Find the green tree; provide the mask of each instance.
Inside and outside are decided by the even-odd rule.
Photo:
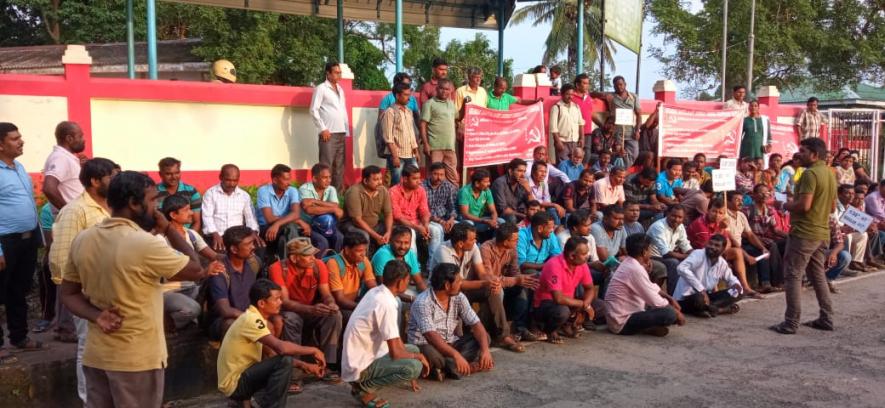
[[[774,85],[785,90],[809,84],[823,90],[835,89],[862,81],[881,82],[885,76],[885,17],[882,1],[854,0],[780,0],[776,1],[756,1],[755,43],[753,71],[753,85]],[[663,63],[665,72],[670,78],[689,83],[690,88],[687,93],[697,95],[705,91],[719,93],[722,43],[722,0],[703,1],[703,8],[692,14],[680,0],[650,0],[650,11],[658,23],[654,31],[663,35],[668,48],[652,48],[651,53]],[[747,83],[750,1],[731,1],[729,5],[727,45],[728,50],[725,82],[728,86]]]
[[[464,42],[453,40],[448,43],[442,53],[442,57],[446,59],[449,65],[448,78],[452,80],[456,88],[462,85],[467,80],[466,73],[471,66],[483,69],[483,86],[490,89],[497,74],[497,67],[498,63],[496,50],[490,46],[490,41],[484,35],[477,33],[473,40]],[[504,68],[504,77],[509,78],[513,77],[511,59],[505,59]],[[429,79],[429,63],[427,73]]]
[[[551,24],[551,29],[546,38],[543,61],[546,65],[557,60],[564,53],[568,67],[575,67],[577,63],[577,19],[578,13],[576,0],[544,0],[516,10],[511,19],[510,25],[517,25],[530,20],[535,27],[544,24]],[[598,50],[603,49],[604,60],[611,70],[615,69],[613,57],[615,52],[612,41],[602,36],[602,30],[599,1],[583,0],[585,2],[584,13],[585,28],[584,33],[584,72],[598,67],[600,55]]]

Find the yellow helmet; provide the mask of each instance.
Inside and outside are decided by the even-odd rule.
[[[225,59],[221,59],[214,62],[212,67],[213,75],[218,79],[222,80],[226,82],[235,83],[236,81],[236,70],[233,64],[229,61]]]

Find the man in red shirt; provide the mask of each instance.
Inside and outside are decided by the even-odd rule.
[[[421,184],[421,174],[417,167],[409,165],[403,168],[400,183],[393,186],[388,190],[395,224],[404,225],[412,230],[412,249],[418,250],[415,245],[416,238],[425,241],[429,240],[429,248],[437,248],[442,242],[444,230],[438,225],[432,227],[430,221],[430,213],[427,195]]]
[[[448,65],[445,59],[437,57],[432,60],[432,73],[431,80],[422,84],[420,91],[419,100],[422,105],[428,100],[433,98],[436,96],[438,81],[441,79],[447,79]],[[450,95],[450,99],[454,100],[454,91]]]
[[[540,284],[534,295],[533,306],[535,320],[541,324],[549,342],[559,345],[563,342],[558,333],[560,328],[570,337],[577,337],[578,334],[574,324],[567,324],[571,317],[582,313],[586,313],[586,318],[591,320],[595,318],[595,312],[592,304],[595,298],[592,279],[587,262],[590,254],[590,250],[587,240],[582,237],[571,237],[566,243],[563,253],[550,259],[544,263],[540,277]],[[577,298],[576,294],[579,284],[583,290],[582,299]]]
[[[342,326],[342,316],[329,287],[329,275],[326,265],[314,258],[318,251],[311,243],[309,238],[299,237],[289,241],[286,246],[286,258],[268,266],[270,279],[282,288],[282,315],[284,322],[282,339],[304,346],[303,339],[322,350],[329,368],[324,379],[330,381],[338,381],[337,353]]]

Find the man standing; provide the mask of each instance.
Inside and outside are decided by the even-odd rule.
[[[383,271],[383,284],[368,291],[357,306],[348,323],[343,338],[342,363],[342,380],[351,384],[351,393],[362,406],[386,407],[389,403],[376,395],[377,390],[382,387],[410,382],[414,385],[418,376],[428,376],[430,369],[429,363],[416,346],[403,344],[398,326],[399,312],[398,296],[407,290],[409,279],[409,267],[403,261],[394,261],[387,264]]]
[[[366,235],[370,240],[370,249],[385,244],[389,241],[393,222],[392,209],[388,191],[382,184],[381,168],[371,165],[363,168],[361,182],[350,187],[345,194],[344,205],[347,217],[341,229],[345,233],[355,231]]]
[[[319,133],[319,162],[328,165],[332,170],[332,183],[338,191],[343,191],[343,171],[345,167],[345,137],[349,132],[348,116],[344,91],[338,84],[341,77],[341,70],[337,62],[330,62],[325,65],[326,81],[315,87],[309,110],[314,124]]]
[[[415,127],[413,115],[407,105],[411,95],[411,89],[408,84],[401,83],[394,86],[394,91],[396,103],[383,112],[381,119],[382,134],[388,150],[387,167],[391,177],[391,186],[399,183],[401,173],[403,168],[410,165],[417,166],[418,144],[414,133]]]
[[[589,161],[592,151],[587,147],[592,147],[590,135],[592,131],[593,99],[590,93],[590,78],[586,73],[582,73],[575,76],[574,83],[575,91],[572,100],[580,109],[582,117],[585,123],[582,136],[584,140],[585,152],[585,160]]]
[[[819,100],[817,97],[810,97],[807,101],[806,108],[796,118],[795,126],[801,139],[816,137],[820,137],[822,126],[826,126],[826,119],[822,113],[818,110]]]
[[[501,217],[506,221],[516,224],[522,221],[525,217],[526,204],[530,201],[535,199],[532,194],[532,189],[525,175],[527,167],[525,161],[519,158],[513,158],[508,165],[507,174],[498,177],[491,186],[492,193],[496,208]]]
[[[419,129],[423,145],[424,153],[431,163],[444,163],[446,178],[454,185],[460,185],[458,166],[458,158],[455,151],[456,141],[456,122],[458,114],[451,96],[453,92],[451,80],[440,79],[437,84],[435,96],[423,102]]]
[[[305,236],[290,240],[286,245],[286,257],[268,267],[268,273],[271,280],[281,287],[282,311],[281,315],[284,321],[283,339],[298,344],[310,343],[320,348],[325,355],[325,362],[330,365],[324,380],[337,381],[337,348],[342,326],[342,316],[329,287],[329,274],[326,265],[315,257],[318,251]]]
[[[640,101],[636,95],[627,91],[626,83],[624,78],[620,76],[616,76],[613,80],[613,84],[614,92],[602,95],[606,100],[609,111],[609,116],[617,118],[618,111],[622,111],[622,116],[631,116],[634,120],[629,124],[620,123],[615,122],[614,135],[614,141],[615,145],[622,145],[626,154],[624,158],[624,166],[628,167],[632,166],[639,153],[639,142],[642,122]],[[628,115],[623,115],[624,111]]]
[[[414,241],[420,240],[429,241],[428,247],[431,254],[442,243],[444,232],[443,228],[438,224],[434,225],[430,223],[430,212],[426,193],[421,186],[421,179],[420,170],[415,166],[409,165],[404,168],[401,183],[393,186],[389,191],[393,216],[396,224],[403,225],[413,230]]]
[[[576,148],[583,150],[584,143],[583,139],[585,124],[580,108],[577,104],[571,102],[574,94],[574,86],[570,84],[564,84],[560,92],[561,100],[551,107],[549,116],[550,126],[551,150],[555,151],[555,157],[557,162],[568,160],[571,150]]]
[[[431,290],[427,290],[418,295],[410,310],[408,333],[409,344],[416,344],[430,364],[431,369],[438,381],[443,380],[443,373],[456,379],[493,368],[494,364],[489,348],[489,337],[467,298],[461,291],[462,276],[457,265],[449,263],[441,263],[435,267],[431,275]],[[471,332],[465,332],[462,338],[455,334],[455,329],[462,325],[471,327]]]
[[[475,67],[471,67],[467,69],[467,84],[456,89],[455,96],[455,106],[457,111],[463,120],[463,109],[464,105],[471,104],[482,107],[486,107],[488,103],[488,95],[486,90],[481,86],[483,73],[482,69]]]
[[[182,235],[169,230],[169,223],[156,209],[157,192],[154,182],[146,175],[135,172],[124,172],[111,179],[107,199],[113,215],[100,224],[81,233],[73,241],[69,263],[63,272],[62,301],[73,314],[90,322],[83,359],[84,372],[87,384],[87,400],[90,406],[157,406],[162,405],[167,352],[163,326],[163,306],[162,279],[195,281],[220,272],[220,263],[214,262],[204,271],[192,246]],[[161,231],[167,239],[149,234],[151,230]]]
[[[60,294],[63,273],[68,264],[71,253],[70,249],[75,237],[81,232],[103,221],[110,216],[107,201],[108,190],[111,178],[116,174],[115,165],[112,161],[101,158],[94,158],[84,163],[81,170],[80,179],[85,191],[81,196],[67,204],[59,213],[53,226],[53,235],[54,239],[49,255],[50,269],[53,281],[58,285]],[[85,350],[88,322],[82,319],[77,318],[70,324],[75,325],[78,345],[77,354],[77,366],[78,393],[81,400],[86,401],[86,387],[82,364],[82,357]],[[71,319],[68,311],[60,302],[59,315],[60,322],[66,314]]]
[[[47,158],[43,170],[44,177],[43,192],[47,199],[54,206],[56,212],[82,194],[84,190],[79,178],[81,166],[81,159],[77,156],[85,150],[85,142],[83,132],[77,123],[64,121],[56,125],[55,134],[57,144]]]
[[[252,206],[251,196],[238,186],[240,174],[238,166],[231,164],[225,164],[221,169],[219,176],[220,183],[207,189],[204,196],[202,206],[203,234],[211,238],[213,250],[217,252],[225,252],[225,246],[222,237],[229,227],[245,225],[250,229],[257,238],[259,229]],[[263,241],[256,239],[258,246],[263,246]]]
[[[733,86],[732,98],[726,101],[723,106],[723,109],[740,110],[742,117],[747,116],[749,105],[745,100],[747,94],[747,90],[745,86],[741,85]]]
[[[311,228],[311,237],[319,248],[331,248],[337,252],[341,250],[343,236],[338,227],[339,222],[344,216],[344,212],[339,203],[337,190],[331,184],[331,170],[326,164],[318,163],[311,168],[312,182],[308,182],[301,185],[298,190],[301,197],[301,217]]]
[[[770,328],[780,334],[795,334],[798,328],[801,309],[801,281],[803,275],[807,276],[815,290],[820,310],[819,318],[804,324],[816,329],[832,331],[834,328],[832,319],[833,313],[825,272],[825,255],[830,243],[829,217],[833,208],[836,195],[836,183],[835,176],[824,161],[827,152],[825,143],[820,138],[810,138],[800,141],[799,158],[800,164],[806,168],[796,186],[794,198],[783,206],[791,214],[791,226],[784,258],[785,287],[787,304],[784,321]]]
[[[157,186],[158,194],[158,199],[161,203],[168,195],[180,195],[188,199],[193,215],[193,221],[185,227],[199,231],[202,223],[201,210],[202,201],[200,193],[192,186],[181,181],[181,161],[171,157],[167,157],[160,160],[158,164],[159,174],[161,181]]]
[[[43,344],[27,337],[28,330],[27,319],[28,308],[26,296],[30,289],[37,261],[37,252],[41,242],[32,183],[23,165],[15,159],[23,154],[24,141],[17,127],[13,123],[0,122],[0,211],[3,215],[0,219],[0,272],[4,276],[0,288],[0,298],[5,306],[7,327],[11,344],[20,349],[41,349]],[[0,361],[9,355],[4,351],[0,351]],[[0,330],[0,345],[4,342]]]
[[[701,317],[711,317],[721,314],[730,314],[735,313],[740,309],[736,303],[742,290],[740,282],[732,273],[726,261],[721,256],[727,244],[727,240],[723,235],[715,234],[707,242],[705,248],[693,250],[685,260],[679,264],[677,269],[679,277],[673,296],[679,303],[683,312],[697,315]],[[725,281],[728,287],[722,290],[717,290],[720,281]]]
[[[439,82],[447,78],[448,66],[447,62],[443,58],[437,57],[432,60],[432,73],[430,81],[426,82],[421,86],[420,95],[420,102],[422,106],[429,100],[437,96],[438,96]],[[442,100],[454,100],[454,94],[451,87],[449,92],[445,97],[441,97]],[[451,82],[448,84],[451,86]]]
[[[531,105],[542,100],[544,98],[530,99],[523,99],[517,98],[507,93],[508,85],[507,80],[503,77],[495,77],[492,94],[488,96],[488,99],[486,107],[490,109],[504,111],[509,110],[512,104],[527,105]]]
[[[300,211],[300,195],[297,189],[291,186],[291,168],[282,164],[276,164],[271,171],[271,182],[258,188],[257,193],[257,220],[261,233],[271,252],[277,259],[282,259],[285,255],[285,244],[291,239],[298,236],[304,236],[313,238],[310,225],[301,218]],[[321,238],[315,241],[327,244],[326,240]],[[324,252],[328,247],[319,249]]]

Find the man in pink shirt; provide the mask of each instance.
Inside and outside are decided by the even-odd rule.
[[[540,277],[540,284],[534,295],[533,305],[535,321],[541,324],[543,330],[547,335],[547,341],[554,344],[562,344],[562,340],[558,333],[561,327],[566,335],[576,338],[578,334],[574,322],[569,323],[570,317],[582,313],[586,313],[586,318],[590,320],[595,318],[593,303],[595,296],[593,289],[593,282],[587,262],[590,254],[590,250],[587,239],[581,237],[571,237],[566,243],[563,253],[550,259],[544,263]],[[582,299],[578,299],[576,292],[580,284],[582,291]]]
[[[572,101],[578,105],[585,123],[583,134],[585,141],[584,146],[587,146],[591,141],[589,137],[593,129],[592,130],[593,99],[590,94],[590,79],[588,75],[583,73],[576,76],[574,82],[575,90]]]
[[[629,335],[641,333],[662,337],[669,333],[668,327],[674,323],[681,326],[685,323],[685,319],[677,302],[657,285],[651,282],[648,271],[651,267],[651,238],[642,234],[633,234],[626,239],[626,256],[612,276],[605,297],[606,320],[609,330],[616,334]]]
[[[441,244],[444,232],[440,225],[431,226],[429,206],[426,192],[421,186],[421,179],[420,170],[415,166],[407,165],[402,170],[400,183],[390,188],[389,193],[394,221],[395,223],[411,228],[414,232],[412,236],[412,249],[416,249],[415,239],[429,240],[429,248],[436,248]]]
[[[623,185],[626,175],[625,169],[621,167],[613,167],[608,176],[595,181],[593,185],[593,213],[600,212],[606,207],[613,205],[623,205],[625,199],[625,195]],[[597,219],[601,219],[601,213],[597,215]]]
[[[54,214],[68,203],[79,197],[83,193],[84,189],[79,177],[81,166],[81,160],[79,156],[85,149],[85,141],[83,132],[78,124],[74,122],[64,121],[58,124],[55,130],[57,144],[45,161],[43,172],[44,176],[43,192],[47,199],[54,207]]]

